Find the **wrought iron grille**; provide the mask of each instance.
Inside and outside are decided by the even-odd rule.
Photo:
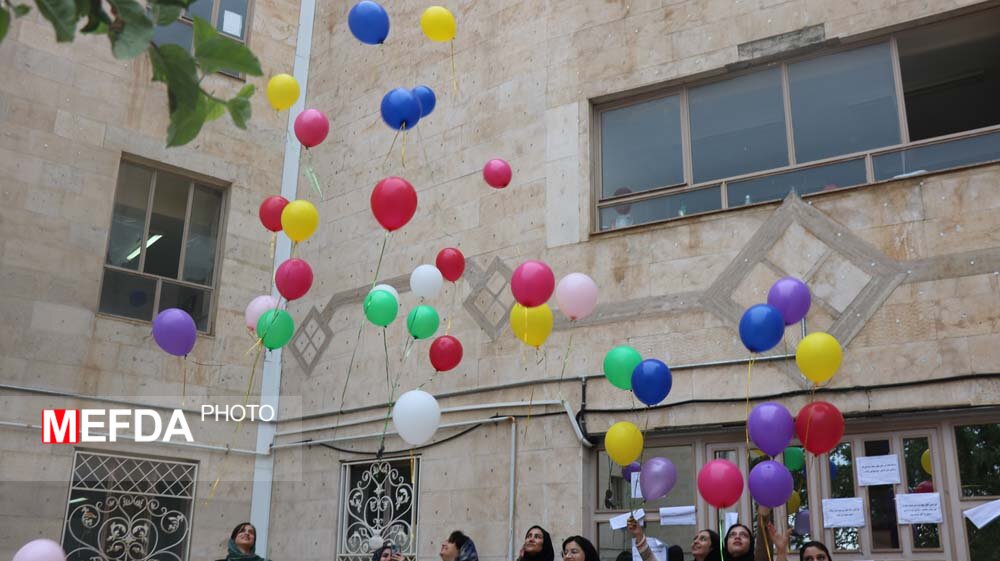
[[[197,465],[193,463],[159,460],[76,451],[62,542],[68,561],[187,561],[188,553],[191,515],[197,478]]]
[[[414,457],[365,463],[345,464],[342,470],[342,494],[340,524],[340,538],[338,542],[338,559],[344,561],[369,561],[373,550],[388,542],[398,546],[404,554],[415,555],[417,540],[417,505],[419,458]]]

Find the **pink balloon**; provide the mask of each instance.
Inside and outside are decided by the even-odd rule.
[[[708,503],[717,508],[723,508],[735,504],[742,494],[744,483],[743,478],[738,467],[730,461],[722,459],[716,459],[705,464],[698,474],[697,483],[700,494]]]
[[[296,136],[303,146],[310,148],[320,144],[324,141],[328,134],[329,130],[329,122],[325,114],[318,110],[314,109],[307,109],[297,116],[294,123],[294,129]]]
[[[559,309],[571,320],[581,319],[591,314],[597,305],[598,289],[596,283],[586,274],[575,272],[564,277],[559,282],[555,290],[555,296]]]
[[[492,159],[486,163],[483,169],[483,176],[486,183],[492,187],[500,189],[508,186],[512,178],[512,171],[509,163],[501,159]]]
[[[518,267],[514,272],[510,284],[514,299],[523,306],[528,308],[540,306],[548,301],[554,291],[555,281],[553,272],[545,263],[535,260],[529,260]]]
[[[38,539],[27,543],[16,552],[12,561],[65,561],[66,557],[65,553],[60,545],[54,541],[47,539]]]
[[[262,295],[254,298],[247,306],[245,312],[245,319],[246,325],[250,330],[255,330],[260,317],[267,311],[278,308],[278,299],[270,295]]]

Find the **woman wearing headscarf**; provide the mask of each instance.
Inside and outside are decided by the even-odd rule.
[[[473,541],[461,531],[456,530],[452,532],[446,540],[442,542],[441,549],[439,555],[442,561],[478,561],[478,553]]]
[[[554,549],[550,535],[546,530],[541,527],[536,525],[531,527],[526,534],[524,544],[521,549],[518,561],[554,561]]]
[[[571,536],[564,540],[562,546],[562,555],[563,561],[600,561],[599,555],[594,545],[587,539],[581,536]]]
[[[692,541],[691,551],[695,561],[720,561],[720,556],[718,548],[719,540],[718,536],[713,530],[700,530],[695,535]],[[643,529],[635,519],[629,518],[628,523],[628,528],[636,541],[636,548],[644,561],[657,561],[645,538]],[[668,561],[671,553],[668,549]]]
[[[255,554],[256,536],[256,529],[250,522],[244,522],[237,525],[233,530],[230,538],[228,542],[228,550],[225,559],[218,561],[268,561]]]
[[[391,542],[387,541],[380,547],[375,549],[372,554],[371,561],[404,561],[404,557],[394,546]]]

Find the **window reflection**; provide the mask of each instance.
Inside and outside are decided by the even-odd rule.
[[[867,487],[869,500],[872,540],[874,549],[899,549],[899,537],[895,504],[895,493],[892,485],[873,485]],[[887,455],[891,453],[890,442],[886,440],[876,440],[872,441],[865,441],[865,456],[872,456]]]
[[[854,468],[851,442],[841,442],[829,455],[831,489],[830,498],[851,498],[856,496],[854,481]],[[860,551],[859,528],[834,528],[833,532],[834,536],[834,546],[837,551]]]

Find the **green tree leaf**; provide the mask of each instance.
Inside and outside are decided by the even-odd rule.
[[[204,124],[209,113],[208,99],[203,94],[199,93],[198,102],[192,107],[179,107],[171,113],[170,124],[168,130],[167,147],[173,147],[185,145],[197,136]]]
[[[178,109],[192,110],[199,102],[200,91],[197,74],[195,61],[185,49],[177,45],[170,44],[161,46],[150,46],[149,51],[153,67],[153,80],[167,83],[171,114]]]
[[[194,17],[194,51],[200,67],[204,74],[209,74],[222,70],[254,76],[261,76],[262,72],[259,60],[246,46],[236,41],[220,36],[208,22],[200,18]]]
[[[109,34],[112,42],[112,52],[117,59],[131,59],[143,52],[151,41],[154,29],[153,22],[149,19],[143,6],[134,0],[107,0],[117,12],[117,19],[112,23]]]
[[[207,104],[208,108],[206,118],[206,122],[213,121],[225,115],[227,108],[227,104],[211,98],[207,98]]]
[[[4,39],[8,32],[10,26],[11,18],[11,14],[7,8],[2,8],[4,9],[0,9],[0,42]]]
[[[165,6],[177,6],[182,8],[186,8],[198,0],[150,0],[150,4],[157,4]]]
[[[178,19],[183,11],[183,7],[164,4],[153,3],[153,15],[157,26],[169,25]]]
[[[245,130],[247,122],[251,117],[251,107],[249,99],[255,92],[255,88],[253,84],[248,84],[233,98],[227,104],[233,123],[238,127]]]
[[[23,4],[19,4],[14,6],[14,13],[15,17],[19,18],[24,16],[28,14],[31,9],[29,5]]]
[[[104,10],[101,0],[76,0],[77,16],[78,19],[85,16],[89,19],[86,24],[80,31],[86,34],[107,34],[111,22],[111,18]]]
[[[58,42],[69,42],[73,40],[75,33],[75,27],[78,19],[77,10],[74,0],[34,0],[41,14],[53,25]]]

